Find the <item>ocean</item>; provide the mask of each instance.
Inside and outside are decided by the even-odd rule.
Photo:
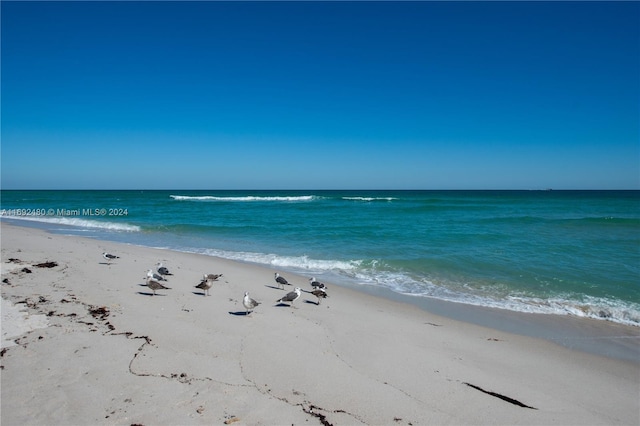
[[[209,255],[267,266],[284,274],[290,272],[352,287],[381,287],[405,295],[531,313],[587,317],[640,327],[640,191],[262,191],[129,190],[125,191],[2,191],[0,208],[3,221],[46,229],[52,232]]]

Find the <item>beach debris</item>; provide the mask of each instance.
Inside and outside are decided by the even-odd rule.
[[[28,268],[26,267],[22,269],[21,272],[28,273],[32,273],[32,271]]]
[[[320,407],[310,404],[308,409],[302,408],[304,412],[314,417],[318,418],[318,419],[323,426],[333,426],[333,424],[329,422],[324,414],[317,412],[318,410],[327,411]]]
[[[315,280],[315,277],[311,277],[309,280],[310,283],[313,288],[317,288],[326,289],[326,285],[323,283]]]
[[[284,285],[291,285],[284,277],[280,276],[280,274],[276,272],[275,275],[275,280],[278,284],[284,291]]]
[[[224,424],[232,424],[241,420],[239,418],[234,416],[235,417],[231,417],[224,421]]]
[[[325,289],[323,288],[318,288],[310,292],[312,294],[317,297],[317,305],[320,305],[321,299],[328,297],[328,296]]]
[[[157,272],[162,275],[173,275],[173,274],[169,272],[169,270],[165,267],[164,267],[162,262],[159,262],[157,265]]]
[[[277,300],[276,303],[290,303],[290,306],[293,307],[293,302],[299,298],[301,294],[301,290],[299,287],[295,287],[294,291],[288,293],[283,297],[282,298]]]
[[[105,306],[100,307],[96,307],[90,306],[89,311],[90,314],[95,318],[100,320],[104,320],[108,317],[110,313],[109,309]]]
[[[249,297],[249,292],[244,292],[243,304],[246,310],[246,314],[249,315],[251,311],[257,307],[257,306],[261,303]]]
[[[112,261],[116,259],[119,259],[119,256],[114,255],[106,252],[103,252],[102,256],[108,261]]]
[[[21,263],[23,262],[19,259],[15,258],[9,258],[7,262],[8,263]]]
[[[156,290],[165,289],[169,289],[171,288],[165,286],[159,282],[148,277],[147,280],[147,286],[153,291],[153,295],[156,295]]]
[[[33,265],[36,267],[43,268],[52,268],[58,266],[58,263],[53,261],[49,261],[45,262]]]
[[[463,383],[470,387],[487,394],[503,400],[510,403],[521,407],[536,410],[538,409],[527,405],[526,405],[519,401],[509,397],[490,391],[485,390],[478,386],[465,382]]]

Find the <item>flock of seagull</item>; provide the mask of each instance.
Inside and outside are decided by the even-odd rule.
[[[293,291],[289,292],[274,303],[288,303],[292,308],[294,303],[300,296],[303,291],[314,295],[317,299],[317,305],[320,305],[321,300],[327,297],[327,288],[325,284],[316,280],[315,277],[311,277],[309,281],[313,291],[302,290],[300,287],[295,287]],[[152,295],[156,295],[156,290],[171,289],[162,283],[168,281],[166,277],[173,275],[160,261],[156,266],[156,272],[149,268],[145,277],[147,287],[153,291]],[[194,287],[204,291],[204,295],[210,295],[209,290],[213,285],[224,274],[204,274],[201,282]],[[253,299],[249,296],[249,292],[244,292],[243,305],[246,310],[246,315],[248,315],[261,303]],[[284,290],[286,285],[292,285],[282,276],[277,272],[275,274],[275,280],[279,287]],[[104,251],[103,256],[109,263],[120,257]]]

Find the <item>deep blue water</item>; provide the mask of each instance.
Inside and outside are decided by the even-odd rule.
[[[2,219],[63,233],[212,255],[270,266],[282,272],[291,271],[333,282],[386,287],[400,293],[525,312],[585,316],[640,326],[640,191],[177,191],[168,191],[1,191]]]

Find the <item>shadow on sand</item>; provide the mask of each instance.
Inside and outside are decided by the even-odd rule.
[[[167,296],[166,294],[162,294],[158,293],[154,294],[153,292],[137,292],[137,294],[147,296]]]
[[[287,290],[276,286],[270,285],[265,285],[265,287],[277,290],[281,290],[282,291]]]

